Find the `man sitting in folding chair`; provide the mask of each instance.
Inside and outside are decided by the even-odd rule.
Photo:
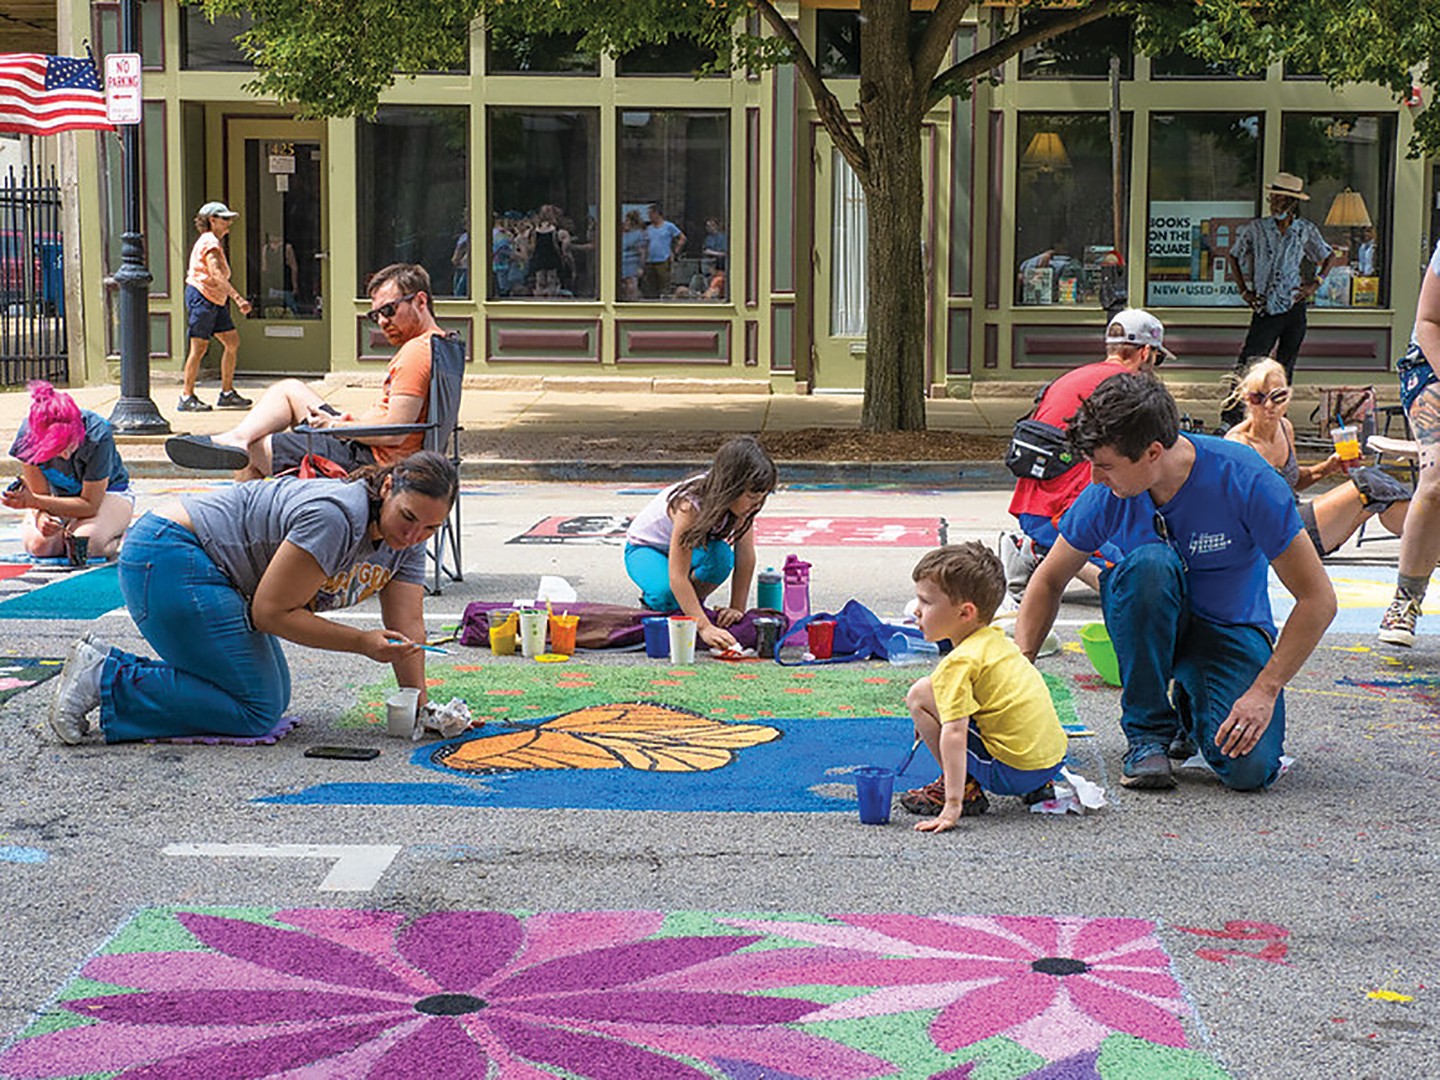
[[[352,438],[341,438],[313,429],[373,428],[394,425],[423,425],[429,418],[432,336],[443,333],[430,310],[431,284],[427,271],[418,264],[396,263],[379,270],[368,285],[371,307],[367,316],[398,350],[389,365],[380,399],[371,409],[353,418],[325,402],[308,384],[292,378],[271,385],[237,426],[216,436],[180,435],[166,441],[166,453],[175,464],[196,469],[236,470],[241,481],[296,470],[307,453],[330,459],[347,472],[370,463],[392,464],[423,448],[426,434],[422,426],[397,434],[354,433]],[[308,433],[288,430],[301,423],[311,429]]]

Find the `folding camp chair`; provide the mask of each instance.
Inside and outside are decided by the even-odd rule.
[[[292,430],[306,435],[321,433],[340,438],[381,437],[391,435],[424,433],[423,448],[445,454],[458,469],[460,461],[458,437],[461,430],[458,421],[465,361],[465,345],[457,334],[431,336],[431,370],[427,418],[425,423],[360,426],[347,425],[342,428],[314,428],[301,424]],[[427,557],[431,565],[431,584],[426,588],[433,596],[442,593],[442,577],[458,583],[464,579],[461,543],[461,499],[457,496],[452,513],[427,546]]]

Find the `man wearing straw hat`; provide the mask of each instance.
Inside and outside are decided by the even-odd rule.
[[[1242,299],[1252,308],[1251,322],[1235,366],[1237,376],[1256,356],[1269,356],[1273,348],[1291,384],[1298,353],[1306,332],[1306,309],[1330,268],[1334,253],[1315,224],[1296,215],[1301,202],[1309,202],[1302,178],[1280,171],[1265,189],[1271,215],[1254,219],[1239,230],[1231,252],[1229,272],[1238,285]],[[1221,424],[1232,425],[1244,417],[1243,404],[1234,402],[1221,413]],[[1317,267],[1313,281],[1301,282],[1301,262],[1307,258]]]

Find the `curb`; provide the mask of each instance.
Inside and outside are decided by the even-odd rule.
[[[922,462],[808,461],[779,461],[782,486],[813,485],[898,485],[976,490],[1007,490],[1014,486],[1014,477],[999,462],[926,461]],[[466,458],[459,465],[463,481],[604,482],[669,484],[679,477],[702,472],[709,464],[709,460],[669,460],[662,462],[617,462],[573,460],[522,460]],[[169,479],[222,478],[228,474],[181,469],[166,459],[127,460],[126,465],[132,477]]]

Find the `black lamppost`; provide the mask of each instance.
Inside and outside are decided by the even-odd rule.
[[[124,229],[121,239],[121,265],[113,277],[119,288],[119,325],[121,368],[121,395],[109,419],[116,432],[131,434],[167,434],[172,430],[150,397],[148,305],[148,292],[152,277],[147,266],[141,222],[141,153],[140,124],[123,125],[122,138]],[[138,0],[122,0],[120,15],[121,51],[138,54]]]

